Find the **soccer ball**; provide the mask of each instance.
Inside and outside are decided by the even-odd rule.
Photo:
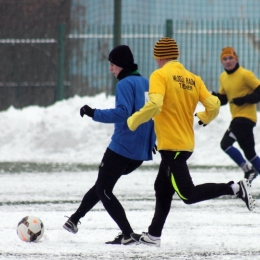
[[[22,241],[29,242],[35,242],[39,241],[42,237],[44,233],[44,227],[43,223],[38,217],[30,216],[26,216],[18,223],[17,228],[17,232],[18,236]]]

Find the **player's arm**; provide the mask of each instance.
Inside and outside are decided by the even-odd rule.
[[[202,123],[206,125],[216,118],[219,112],[220,105],[220,101],[218,97],[211,95],[209,96],[201,101],[201,102],[205,108],[205,111],[201,112],[197,112],[196,115],[201,121]]]
[[[163,104],[163,100],[164,98],[161,94],[155,93],[150,93],[149,96],[149,101],[145,104],[143,108],[136,112],[131,116],[128,118],[127,123],[130,130],[132,131],[136,130],[139,125],[148,121],[155,116],[161,112],[161,108]]]
[[[228,98],[226,94],[225,90],[222,83],[222,79],[221,79],[223,74],[221,74],[219,81],[220,84],[219,91],[217,92],[212,91],[212,95],[213,95],[219,98],[221,104],[220,105],[222,106],[227,104],[228,102]]]
[[[235,98],[230,102],[235,104],[239,106],[240,106],[246,103],[252,104],[256,104],[256,103],[260,102],[260,86],[258,86],[252,93],[242,97],[240,97]]]
[[[224,94],[219,93],[212,91],[212,95],[216,96],[220,100],[221,106],[224,105],[226,105],[228,102],[227,96]]]

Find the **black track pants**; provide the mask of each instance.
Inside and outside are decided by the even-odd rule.
[[[171,207],[172,198],[175,191],[185,204],[191,204],[215,198],[224,195],[234,195],[231,187],[229,186],[234,182],[215,184],[217,183],[208,183],[195,186],[190,175],[186,161],[193,153],[187,152],[160,151],[162,159],[157,177],[154,186],[156,199],[155,212],[151,224],[148,229],[148,231],[151,235],[160,237],[165,222]]]
[[[253,122],[246,123],[236,122],[239,120],[234,119],[231,123],[228,130],[225,133],[221,141],[221,147],[224,152],[225,150],[231,146],[237,141],[240,147],[243,151],[245,156],[249,161],[255,157],[256,155],[255,146],[255,142],[254,138],[253,129],[255,125]]]
[[[107,149],[104,155],[101,163],[99,167],[99,171],[97,180],[95,184],[85,195],[79,207],[75,213],[71,217],[76,221],[85,216],[85,214],[89,211],[101,200],[105,208],[109,214],[117,224],[121,230],[124,235],[129,236],[133,231],[127,218],[124,209],[121,204],[112,192],[115,185],[118,180],[122,175],[126,175],[132,172],[141,165],[143,161],[133,160],[122,156],[114,152],[109,149]]]

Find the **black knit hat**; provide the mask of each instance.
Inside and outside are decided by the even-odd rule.
[[[130,49],[127,45],[120,45],[116,47],[109,53],[109,55],[108,60],[112,63],[119,67],[124,68],[128,67],[134,63],[134,58],[132,53]]]

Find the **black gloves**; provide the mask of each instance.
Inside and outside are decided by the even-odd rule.
[[[200,119],[198,122],[199,125],[203,125],[204,128],[207,124],[204,124]],[[197,114],[194,115],[197,116]]]
[[[82,118],[84,115],[84,114],[88,116],[93,118],[95,109],[93,109],[87,105],[83,106],[80,110],[80,114]]]
[[[204,124],[200,119],[198,122],[199,125],[203,125],[204,128],[207,124]]]
[[[260,86],[259,86],[250,94],[246,95],[242,97],[235,98],[230,102],[233,103],[238,106],[241,106],[245,104],[245,103],[254,104],[258,103],[260,100]]]
[[[227,96],[213,91],[210,93],[214,96],[218,97],[219,101],[220,99],[221,106],[227,104],[228,100],[227,101]]]
[[[152,149],[153,154],[156,154],[157,149],[157,145],[155,143],[153,150]]]
[[[235,98],[230,102],[233,103],[238,106],[241,106],[245,104],[246,102],[247,104],[246,97],[245,95],[244,97],[241,97]]]
[[[217,96],[218,98],[218,93],[217,93],[213,91],[210,93],[214,96]]]

